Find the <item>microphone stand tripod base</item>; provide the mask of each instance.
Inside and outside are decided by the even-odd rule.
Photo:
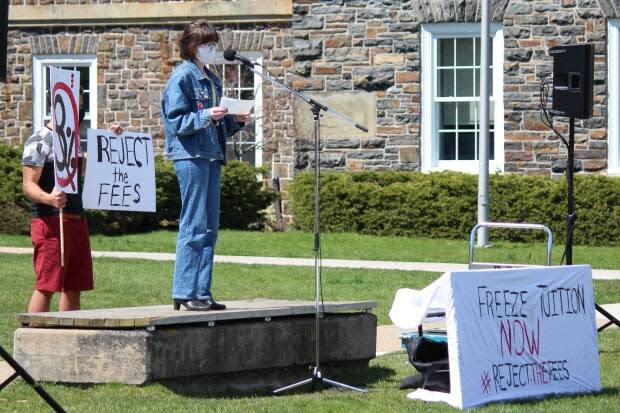
[[[312,372],[312,376],[309,378],[293,384],[277,389],[272,392],[275,394],[280,394],[304,386],[308,384],[312,384],[314,390],[322,390],[329,387],[354,391],[366,394],[367,390],[362,389],[329,379],[323,376],[319,367],[311,366],[309,367]]]

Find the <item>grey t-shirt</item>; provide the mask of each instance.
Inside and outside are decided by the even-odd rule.
[[[51,193],[55,186],[54,165],[53,134],[49,128],[45,127],[35,132],[26,142],[22,158],[22,165],[26,166],[41,167],[43,168],[42,174],[38,184],[44,192]],[[82,186],[80,180],[81,161],[78,164],[78,194],[67,194],[67,204],[63,210],[68,213],[79,214],[83,214],[82,198]],[[49,205],[32,202],[32,214],[33,218],[59,214],[57,209]],[[83,156],[78,149],[78,157]]]

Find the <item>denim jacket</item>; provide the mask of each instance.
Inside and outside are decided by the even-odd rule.
[[[225,164],[226,152],[226,139],[242,128],[235,120],[233,115],[227,115],[215,123],[210,117],[209,108],[217,106],[219,102],[212,102],[210,96],[210,80],[214,84],[217,91],[217,96],[222,96],[222,85],[220,79],[210,71],[206,73],[193,62],[185,59],[175,70],[171,75],[163,94],[161,107],[165,131],[165,155],[172,160],[195,158],[200,158],[220,160]]]

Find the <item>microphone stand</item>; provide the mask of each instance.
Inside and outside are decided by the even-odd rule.
[[[322,307],[321,264],[321,240],[320,217],[320,121],[322,111],[330,113],[340,118],[364,132],[368,132],[368,129],[342,114],[328,107],[287,85],[268,72],[266,74],[261,71],[255,70],[254,65],[261,65],[256,62],[247,62],[239,60],[253,72],[269,82],[289,91],[309,105],[314,124],[314,151],[315,155],[314,170],[315,179],[314,194],[314,208],[315,212],[314,229],[314,249],[315,285],[315,356],[314,366],[310,366],[311,377],[275,390],[273,394],[279,394],[309,384],[313,384],[313,389],[318,390],[331,386],[337,388],[350,390],[365,393],[365,390],[332,380],[323,376],[320,366],[320,319],[323,315]]]

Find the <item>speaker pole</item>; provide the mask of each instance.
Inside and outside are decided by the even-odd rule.
[[[575,224],[577,217],[575,210],[574,181],[574,129],[575,119],[572,117],[569,118],[569,138],[567,146],[567,204],[567,234],[565,247],[566,261],[566,265],[572,265],[573,233]]]
[[[575,209],[574,180],[574,126],[575,118],[569,117],[569,138],[567,146],[567,199],[568,203],[567,224],[567,235],[565,247],[566,265],[572,265],[573,234],[577,215]],[[597,329],[598,333],[614,324],[620,328],[620,321],[597,303],[595,301],[595,310],[607,318],[608,322]]]

